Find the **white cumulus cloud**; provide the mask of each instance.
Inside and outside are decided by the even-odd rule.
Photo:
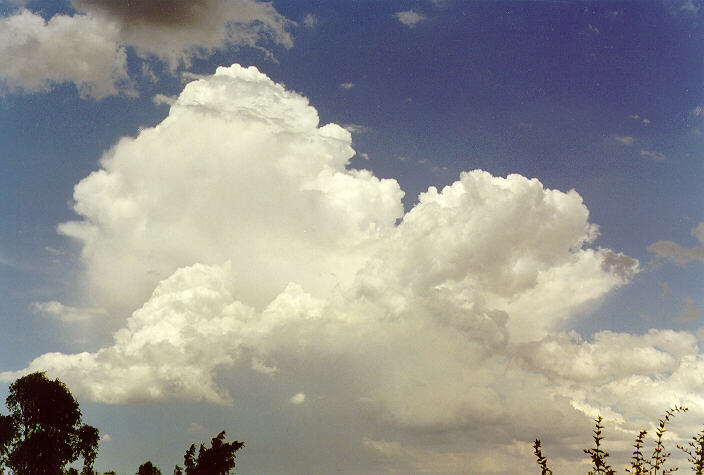
[[[290,398],[290,403],[296,405],[300,405],[304,403],[306,399],[306,395],[304,393],[300,392]]]
[[[302,96],[289,92],[252,68],[219,68],[214,76],[188,84],[161,125],[142,131],[138,137],[121,139],[102,159],[102,169],[85,178],[74,188],[75,210],[83,220],[61,224],[59,231],[82,242],[86,292],[98,296],[100,300],[135,308],[148,297],[156,284],[180,267],[196,263],[221,264],[229,259],[237,263],[235,278],[238,298],[262,308],[292,280],[319,295],[339,285],[348,285],[368,253],[367,245],[371,245],[402,216],[401,191],[395,180],[380,180],[367,171],[344,168],[354,153],[349,132],[334,124],[319,126],[317,113]]]
[[[286,378],[323,397],[343,397],[347,405],[379,422],[403,430],[461,431],[509,446],[516,440],[530,441],[545,420],[556,421],[551,434],[567,436],[585,427],[587,409],[604,400],[615,406],[625,398],[601,387],[639,375],[670,372],[674,379],[685,363],[699,364],[689,334],[675,335],[687,345],[674,349],[667,333],[635,337],[603,333],[588,343],[559,333],[591,303],[628,281],[639,268],[636,260],[609,250],[591,247],[599,232],[578,192],[546,189],[540,181],[517,175],[497,177],[480,170],[468,171],[444,189],[429,188],[405,215],[399,183],[348,167],[354,153],[350,132],[334,124],[322,125],[306,99],[275,83],[255,69],[234,65],[187,84],[161,124],[120,140],[101,158],[101,168],[75,185],[74,207],[79,219],[59,225],[59,231],[81,244],[82,276],[79,282],[88,308],[100,306],[117,329],[111,343],[94,352],[41,354],[23,370],[0,373],[5,382],[39,369],[64,380],[82,399],[118,403],[180,399],[232,404],[224,372],[254,371],[271,382]],[[371,438],[368,450],[402,455],[406,448]],[[599,390],[590,400],[580,391],[598,386]],[[514,456],[530,457],[521,444]],[[58,303],[41,311],[65,311]],[[432,467],[446,467],[437,456]],[[290,402],[304,401],[298,394]]]
[[[3,66],[0,70],[0,83],[5,92],[29,92],[44,91],[59,83],[73,82],[82,96],[98,99],[129,89],[126,49],[119,43],[119,30],[116,23],[85,15],[56,15],[47,22],[40,16],[25,9],[11,16],[0,18],[0,62]]]
[[[0,93],[45,92],[56,84],[73,82],[83,97],[99,99],[120,93],[134,94],[127,68],[127,47],[133,47],[140,58],[156,58],[165,62],[173,72],[180,66],[189,66],[192,59],[206,57],[218,50],[231,46],[247,46],[261,49],[270,55],[263,45],[274,44],[288,48],[293,45],[293,38],[287,30],[293,23],[278,13],[270,3],[253,0],[141,0],[127,3],[113,0],[75,0],[71,3],[78,11],[72,15],[57,14],[47,21],[39,14],[22,9],[0,19]],[[142,69],[153,77],[153,73],[143,64]]]

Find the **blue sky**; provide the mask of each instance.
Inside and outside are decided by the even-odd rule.
[[[384,470],[458,472],[533,470],[529,441],[542,436],[562,473],[579,473],[590,420],[600,411],[617,441],[675,402],[688,404],[692,413],[675,434],[688,438],[704,410],[697,374],[704,366],[699,347],[703,293],[704,14],[698,1],[606,2],[549,1],[277,2],[201,0],[196,10],[184,2],[141,1],[125,8],[120,2],[76,0],[64,2],[3,2],[0,6],[0,295],[2,390],[23,372],[40,369],[67,382],[80,401],[86,420],[106,434],[95,468],[129,473],[148,458],[169,472],[191,442],[208,440],[222,429],[247,444],[238,463],[241,473],[376,473]]]

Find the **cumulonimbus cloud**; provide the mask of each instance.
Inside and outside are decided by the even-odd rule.
[[[405,214],[398,182],[348,167],[353,152],[350,132],[334,124],[320,125],[317,114],[304,97],[287,90],[255,69],[233,66],[187,84],[161,124],[120,140],[101,159],[101,168],[75,185],[74,208],[80,219],[59,225],[59,231],[80,243],[86,308],[104,308],[119,328],[110,344],[95,352],[42,354],[23,370],[1,373],[6,382],[28,371],[43,370],[64,380],[79,396],[95,401],[117,403],[182,399],[224,404],[231,402],[221,370],[258,372],[273,380],[289,377],[297,386],[285,394],[306,393],[305,405],[315,406],[315,395],[337,388],[351,406],[385,424],[405,430],[470,431],[485,429],[484,438],[504,444],[530,440],[545,420],[562,421],[550,429],[553,437],[572,436],[602,404],[631,415],[661,409],[663,381],[684,399],[697,397],[698,384],[683,377],[684,371],[703,366],[693,334],[657,331],[642,335],[599,333],[590,342],[563,331],[587,305],[627,282],[639,270],[636,259],[592,245],[598,233],[578,192],[546,189],[538,180],[516,175],[498,178],[482,170],[468,171],[444,189],[429,188]],[[370,450],[405,453],[395,442],[367,439]],[[646,400],[636,404],[619,386],[635,387]]]

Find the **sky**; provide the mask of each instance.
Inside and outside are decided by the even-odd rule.
[[[634,434],[653,425],[673,403],[690,408],[671,424],[670,447],[695,435],[704,419],[704,52],[704,3],[695,0],[611,1],[419,1],[95,0],[3,0],[0,11],[0,398],[16,378],[37,370],[64,381],[80,403],[84,420],[103,434],[95,470],[132,473],[147,459],[169,474],[190,444],[208,441],[221,430],[246,445],[237,457],[237,473],[538,473],[531,444],[538,437],[555,473],[585,473],[593,419],[602,414],[613,465],[627,463]]]

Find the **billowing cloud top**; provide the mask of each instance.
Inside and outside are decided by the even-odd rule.
[[[83,398],[110,403],[179,399],[229,403],[225,376],[215,370],[255,371],[300,382],[286,397],[300,392],[309,406],[328,385],[343,386],[350,405],[398,428],[459,429],[492,419],[492,437],[502,440],[535,437],[536,426],[549,418],[581,422],[600,403],[629,405],[617,388],[620,381],[639,386],[659,404],[653,382],[645,375],[667,373],[682,394],[690,394],[691,384],[680,380],[682,367],[700,366],[695,338],[664,331],[641,336],[602,333],[591,343],[559,331],[587,304],[626,282],[639,268],[636,260],[609,250],[588,247],[598,235],[579,194],[546,189],[538,180],[515,175],[501,178],[479,170],[467,172],[445,189],[429,188],[405,215],[399,183],[348,167],[353,154],[350,132],[334,124],[320,126],[317,113],[302,96],[286,90],[252,67],[231,66],[187,85],[161,123],[120,141],[102,157],[101,168],[75,186],[74,209],[81,219],[59,225],[59,231],[81,243],[86,306],[106,310],[120,327],[112,344],[93,353],[41,355],[22,371],[1,373],[6,381],[28,371],[43,370],[62,379]],[[686,346],[672,345],[673,338],[686,338]],[[384,443],[369,440],[369,447],[388,448]]]
[[[372,244],[402,216],[401,192],[395,180],[379,180],[367,171],[346,171],[346,162],[354,155],[349,132],[334,124],[318,127],[318,115],[303,97],[287,91],[253,68],[221,68],[211,77],[188,84],[161,125],[141,132],[137,138],[124,138],[102,158],[102,167],[75,187],[75,211],[84,217],[84,221],[61,224],[59,231],[82,241],[89,290],[106,301],[125,302],[133,308],[147,297],[156,283],[180,267],[196,263],[219,264],[229,259],[239,263],[235,280],[239,297],[260,307],[271,301],[291,280],[316,293],[325,293],[337,285],[348,285]]]

